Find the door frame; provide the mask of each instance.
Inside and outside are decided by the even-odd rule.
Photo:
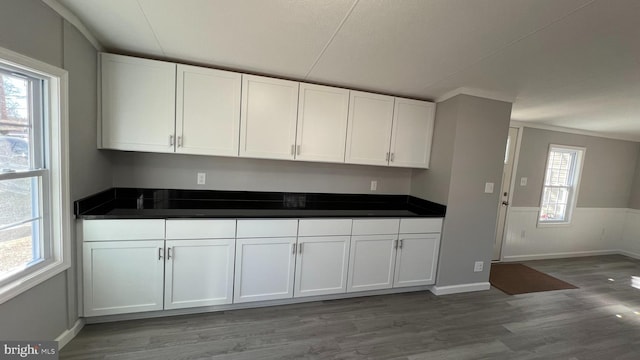
[[[509,128],[514,128],[518,129],[518,134],[516,140],[513,166],[512,168],[511,181],[509,185],[509,193],[507,201],[510,205],[506,209],[504,225],[504,229],[501,241],[500,250],[500,255],[498,260],[492,260],[492,262],[503,262],[505,250],[507,244],[504,240],[507,238],[509,221],[513,202],[513,196],[517,181],[517,176],[516,178],[519,163],[521,144],[525,126],[511,122],[510,123]],[[499,215],[502,197],[499,197],[498,208],[497,210]],[[498,218],[496,221],[496,237],[497,235]]]

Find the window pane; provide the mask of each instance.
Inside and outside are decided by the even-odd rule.
[[[0,228],[19,222],[30,220],[39,217],[38,195],[39,183],[39,176],[19,179],[5,180],[0,181]]]
[[[12,272],[21,269],[40,258],[39,252],[38,229],[39,221],[35,221],[0,231],[0,279],[4,278]]]
[[[17,170],[23,170],[31,168],[33,163],[31,140],[33,138],[31,117],[32,113],[30,105],[31,103],[31,83],[27,78],[16,76],[4,71],[0,71],[0,171]]]

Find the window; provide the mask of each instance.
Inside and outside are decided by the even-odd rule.
[[[0,303],[64,270],[69,267],[69,224],[70,220],[66,168],[66,119],[62,111],[65,107],[66,75],[65,71],[0,48]]]
[[[551,145],[549,149],[542,193],[539,217],[539,224],[566,224],[570,223],[571,214],[577,199],[577,193],[582,165],[585,149],[576,147],[557,145]]]

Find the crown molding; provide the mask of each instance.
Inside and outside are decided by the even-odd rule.
[[[51,8],[63,18],[79,30],[85,37],[93,46],[97,51],[104,51],[103,47],[97,39],[88,29],[77,16],[56,0],[42,0],[42,2]]]
[[[466,87],[460,87],[444,94],[436,99],[436,102],[441,102],[449,99],[454,97],[458,95],[467,95],[500,101],[511,103],[515,102],[516,97],[503,93],[498,92]]]
[[[530,128],[559,132],[578,135],[589,136],[612,139],[636,142],[640,142],[640,139],[636,137],[612,134],[594,131],[570,128],[547,124],[542,123],[528,122],[523,121],[511,120],[510,125],[513,127]]]

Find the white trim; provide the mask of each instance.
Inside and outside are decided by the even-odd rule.
[[[516,128],[518,132],[516,140],[513,164],[510,177],[511,181],[509,188],[508,204],[505,214],[505,218],[503,226],[502,236],[500,248],[500,254],[499,259],[502,260],[503,258],[504,250],[507,243],[507,233],[510,215],[513,205],[512,206],[516,184],[520,153],[521,146],[524,129],[518,126],[510,126],[510,128]]]
[[[540,123],[536,123],[531,121],[527,121],[511,120],[511,126],[516,126],[526,128],[530,128],[565,133],[579,135],[596,137],[636,142],[640,141],[637,137],[621,135],[617,134],[610,134],[601,132],[586,130],[569,128],[560,126]]]
[[[584,257],[589,256],[612,255],[619,254],[626,255],[624,251],[618,250],[596,250],[592,251],[587,251],[567,252],[553,253],[522,255],[505,256],[503,259],[504,262],[509,262],[522,261],[535,260],[554,259],[563,258]]]
[[[632,252],[631,252],[624,250],[618,250],[618,254],[626,256],[632,258],[640,260],[640,254]]]
[[[0,59],[7,65],[36,74],[47,80],[45,95],[49,97],[44,99],[50,107],[42,111],[49,120],[49,129],[51,138],[49,151],[51,163],[56,165],[51,168],[51,201],[50,205],[51,213],[51,228],[52,248],[51,259],[47,265],[40,268],[4,285],[0,289],[0,304],[5,302],[66,270],[71,267],[71,259],[70,228],[71,214],[68,166],[69,159],[68,148],[68,71],[23,55],[0,46]]]
[[[436,98],[435,102],[442,102],[459,95],[466,95],[478,97],[511,103],[515,102],[516,97],[504,93],[474,88],[465,87],[461,87],[448,92],[437,98]]]
[[[477,283],[472,283],[455,285],[443,286],[434,286],[431,290],[432,293],[438,296],[445,295],[460,293],[480,291],[489,290],[491,286],[489,282],[481,282]]]
[[[74,324],[72,328],[68,329],[63,332],[54,340],[58,342],[58,349],[61,350],[65,346],[72,340],[73,340],[82,329],[84,327],[85,323],[84,319],[78,319]]]
[[[57,13],[64,19],[72,25],[82,33],[85,37],[93,46],[97,51],[104,51],[104,49],[96,38],[88,29],[82,22],[79,18],[68,9],[56,0],[41,0],[43,2]]]

